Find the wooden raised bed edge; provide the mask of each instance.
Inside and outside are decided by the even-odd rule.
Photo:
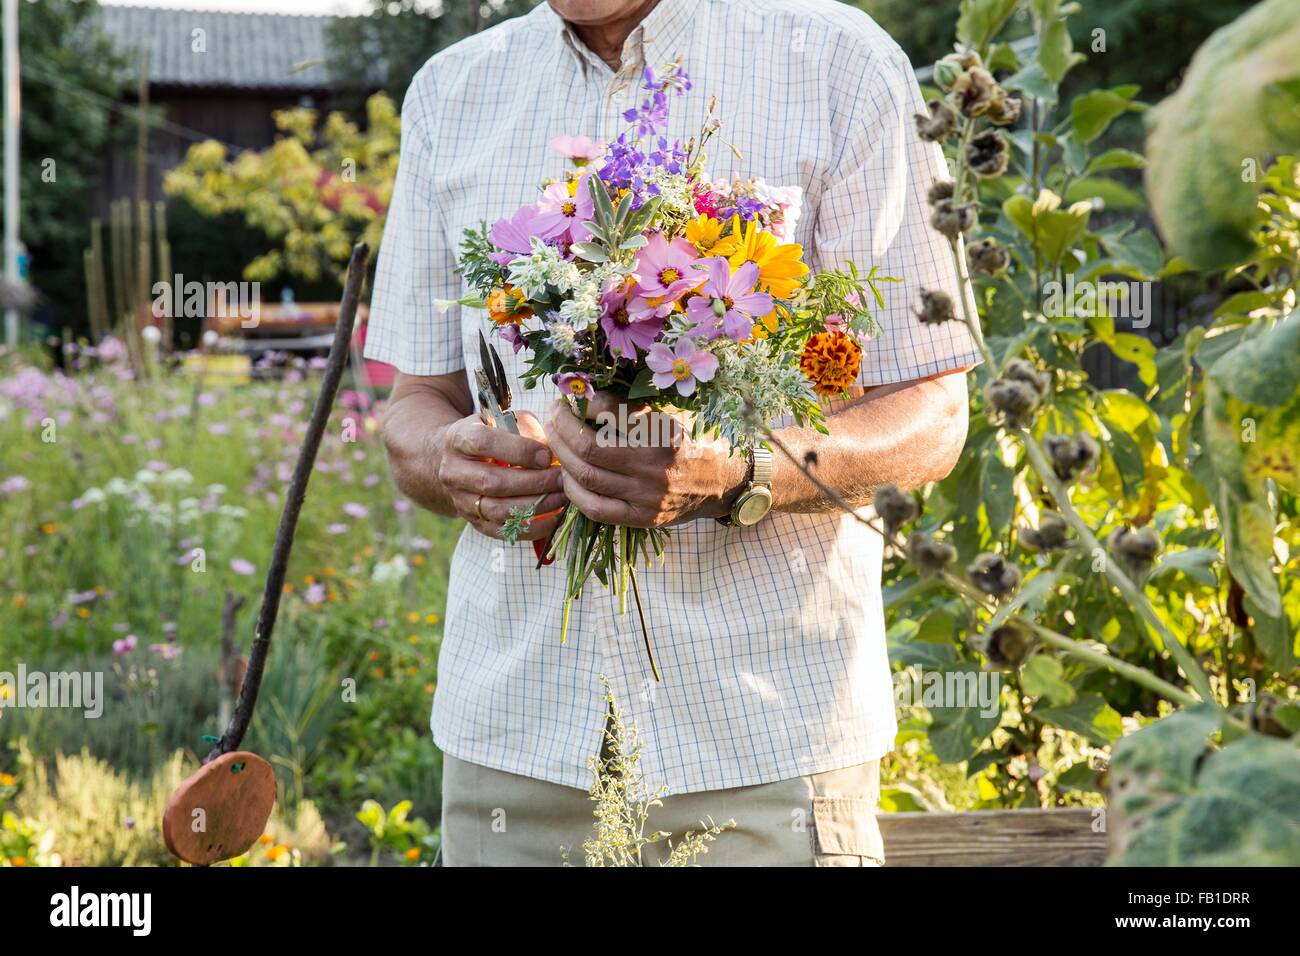
[[[884,842],[887,866],[971,866],[994,867],[1056,866],[1099,866],[1104,863],[1107,849],[1106,812],[1099,808],[1067,808],[1059,809],[1020,809],[938,813],[922,812],[878,813],[878,819]]]

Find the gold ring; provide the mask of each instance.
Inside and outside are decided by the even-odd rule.
[[[484,495],[479,495],[475,504],[475,513],[478,519],[485,522],[487,520],[481,509],[482,500],[483,500]]]

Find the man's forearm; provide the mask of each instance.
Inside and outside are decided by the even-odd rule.
[[[968,399],[965,375],[959,372],[920,381],[880,387],[828,417],[829,435],[810,428],[790,427],[776,433],[782,444],[802,463],[809,452],[815,453],[814,475],[855,507],[870,503],[872,489],[889,482],[905,490],[944,478],[955,465],[965,441],[968,415]],[[779,450],[775,452],[773,483],[774,509],[792,512],[822,512],[838,507]]]

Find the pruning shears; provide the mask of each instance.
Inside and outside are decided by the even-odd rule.
[[[500,357],[480,328],[479,339],[481,365],[475,372],[481,416],[489,418],[498,426],[518,436],[519,431],[515,415],[510,409],[512,395]]]
[[[479,333],[480,367],[474,370],[481,416],[487,425],[489,421],[515,435],[520,434],[515,414],[510,409],[512,393],[499,355],[480,328]],[[546,556],[550,542],[549,538],[545,540],[535,539],[532,543],[539,567],[552,563],[554,559]],[[488,461],[502,467],[510,467],[508,463],[489,458]]]

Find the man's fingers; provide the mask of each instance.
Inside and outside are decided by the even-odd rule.
[[[462,426],[454,429],[451,438],[453,450],[466,457],[475,458],[489,457],[513,465],[529,468],[545,468],[550,465],[551,455],[545,444],[533,438],[512,434],[504,429],[486,426],[479,422],[468,422]]]
[[[630,527],[646,527],[643,518],[638,511],[625,501],[600,495],[588,490],[566,474],[564,479],[565,493],[572,505],[594,521]]]
[[[445,487],[491,498],[504,498],[530,496],[532,500],[542,494],[559,491],[561,487],[560,468],[509,468],[482,461],[463,459],[444,459],[439,477]]]
[[[570,446],[562,435],[557,434],[553,437],[551,446],[566,475],[588,490],[607,497],[632,500],[638,497],[638,491],[644,487],[644,482],[616,471],[607,469],[583,457]]]
[[[524,510],[532,506],[537,497],[513,497],[497,498],[484,496],[481,501],[480,510],[487,519],[498,526],[508,519],[512,509]],[[560,508],[568,501],[567,497],[561,492],[556,492],[546,496],[536,510],[535,515],[542,515]],[[469,505],[471,513],[478,496],[473,494]]]

